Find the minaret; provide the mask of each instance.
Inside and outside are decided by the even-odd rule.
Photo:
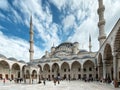
[[[30,42],[29,40],[30,44],[30,50],[29,48],[30,57],[30,63],[33,59],[34,52],[34,48],[33,45],[34,47],[33,43],[34,45],[33,36],[34,33],[33,30],[32,26],[33,28],[32,21],[32,17],[31,15],[30,22]]]
[[[91,35],[89,35],[89,52],[93,52],[91,50],[92,46],[91,41]]]
[[[99,47],[101,47],[101,46],[105,40],[106,39],[106,35],[104,29],[105,24],[104,13],[105,8],[103,4],[103,0],[98,0],[99,6],[98,10],[99,20],[98,25],[99,31],[99,35],[98,39],[99,43]]]

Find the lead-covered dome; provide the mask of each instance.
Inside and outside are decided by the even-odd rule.
[[[64,42],[66,43],[63,43],[56,47],[55,52],[55,53],[60,52],[72,53],[72,51],[74,44],[69,42]]]
[[[67,42],[63,42],[65,43],[61,43],[57,48],[64,47],[68,47],[69,48],[73,47],[73,43]]]
[[[1,54],[0,53],[0,58],[7,58],[7,57]]]
[[[8,58],[8,60],[15,61],[17,61],[17,59],[13,57],[9,57],[11,58]]]
[[[23,63],[27,63],[25,61],[21,60],[18,62]]]

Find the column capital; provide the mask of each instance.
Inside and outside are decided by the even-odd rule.
[[[118,52],[117,51],[113,51],[112,53],[113,57],[117,57],[116,56]]]
[[[102,61],[104,65],[105,63],[106,65],[107,60],[105,59]]]

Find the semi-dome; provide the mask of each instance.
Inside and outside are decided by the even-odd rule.
[[[74,47],[73,43],[67,42],[65,42],[61,44],[55,48],[55,50],[54,55],[59,56],[63,56],[70,55],[73,51],[72,52],[73,48],[73,45]]]
[[[25,61],[21,60],[18,62],[23,63],[27,63]]]
[[[1,54],[0,53],[0,58],[7,58],[7,57]]]
[[[91,58],[91,56],[87,55],[85,56],[81,57],[85,59],[86,58]]]
[[[74,44],[69,42],[65,42],[56,47],[55,53],[56,52],[62,52],[60,51],[64,52],[68,52],[71,53],[72,51],[73,45]]]
[[[80,52],[89,52],[87,50],[83,49],[81,49]]]
[[[8,60],[15,61],[17,61],[17,59],[13,57],[9,57],[11,58],[8,58]]]

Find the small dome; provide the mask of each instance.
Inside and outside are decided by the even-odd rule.
[[[43,60],[45,57],[45,55],[43,55],[42,58]]]
[[[23,63],[27,63],[25,61],[21,60],[18,62]]]
[[[27,65],[30,66],[35,66],[34,63],[30,62],[28,62]]]
[[[14,61],[18,61],[17,60],[16,58],[11,57],[9,58],[7,59],[9,60]]]
[[[79,57],[74,57],[71,59],[79,59]]]
[[[87,50],[83,49],[81,50],[79,51],[81,52],[89,52]]]
[[[7,58],[7,57],[1,54],[0,53],[0,58]]]
[[[78,42],[74,42],[74,44],[80,44]]]
[[[91,58],[91,56],[87,55],[88,56],[84,56],[81,58]]]

